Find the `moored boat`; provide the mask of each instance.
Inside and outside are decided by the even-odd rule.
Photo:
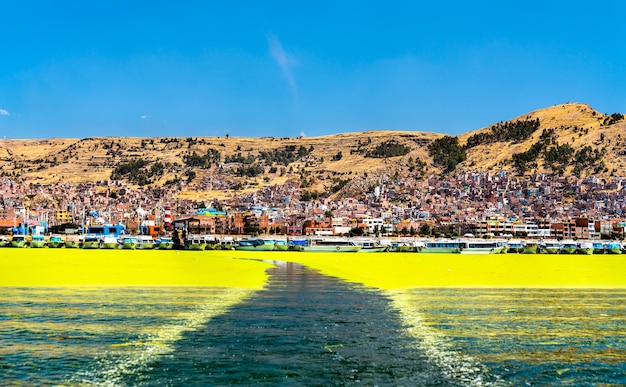
[[[79,248],[80,246],[80,239],[78,235],[67,235],[65,241],[65,248]]]
[[[132,250],[136,249],[138,245],[138,241],[137,237],[128,235],[122,237],[121,242],[120,244],[122,249]]]
[[[42,248],[46,246],[46,243],[45,236],[40,234],[36,234],[31,236],[30,247],[33,248]]]
[[[160,250],[170,250],[173,248],[174,244],[172,237],[168,236],[161,236],[161,237],[156,240],[158,241],[155,241],[155,247]]]
[[[155,245],[155,242],[151,235],[138,235],[137,238],[137,248],[146,250],[147,249],[154,249]]]
[[[101,248],[104,249],[117,249],[119,244],[117,237],[113,235],[103,235],[101,239]]]
[[[353,241],[347,239],[341,238],[312,238],[308,240],[308,244],[304,246],[300,246],[300,251],[319,252],[357,252],[361,250],[361,246],[357,246]]]
[[[532,240],[528,240],[524,242],[524,245],[523,254],[536,254],[538,251],[538,245],[537,241]]]
[[[279,251],[287,251],[289,247],[289,245],[287,239],[281,238],[277,238],[279,239],[274,239],[274,246],[275,246],[274,250]]]
[[[8,236],[4,235],[1,235],[0,238],[0,247],[9,247],[11,244],[11,242]]]
[[[483,240],[477,239],[475,240],[465,240],[461,241],[460,249],[461,248],[460,253],[465,254],[499,254],[507,252],[507,248],[504,242],[497,240]]]
[[[522,240],[518,239],[512,239],[507,242],[507,252],[510,253],[520,253],[524,252],[524,245]]]
[[[305,248],[308,244],[308,240],[303,238],[291,238],[288,242],[288,250],[291,251],[301,251],[304,246]]]
[[[605,249],[606,253],[611,254],[621,254],[621,246],[619,242],[615,241],[610,241],[605,243]]]
[[[64,245],[63,238],[59,235],[54,234],[56,235],[51,235],[48,242],[48,247],[51,248],[60,248]]]
[[[550,239],[548,240],[544,240],[541,244],[541,250],[543,253],[550,254],[558,254],[560,251],[560,242],[554,239]]]
[[[561,241],[561,244],[559,252],[562,254],[572,254],[576,253],[578,248],[577,245],[576,241],[570,239],[566,239],[566,240]]]
[[[604,254],[605,250],[604,244],[603,242],[598,240],[595,240],[591,242],[594,250],[593,253],[596,254]]]
[[[358,251],[362,253],[367,252],[371,253],[374,252],[385,252],[389,250],[389,246],[385,246],[381,245],[378,241],[371,239],[364,239],[358,238],[353,240],[356,245],[361,246],[361,250]]]
[[[86,234],[83,241],[82,246],[83,249],[99,249],[100,247],[100,243],[101,241],[99,236],[95,234]]]
[[[26,240],[26,236],[22,234],[17,234],[12,236],[11,242],[11,246],[14,247],[19,248],[23,248],[27,246]]]
[[[424,242],[424,247],[419,250],[420,253],[460,253],[462,246],[460,240],[455,240],[442,239],[438,240],[433,240]]]
[[[577,253],[579,254],[590,255],[594,253],[594,250],[593,243],[589,241],[578,241],[577,246]]]
[[[203,236],[201,235],[188,235],[184,243],[183,249],[187,250],[205,250],[206,246],[206,242]]]
[[[250,251],[271,251],[275,249],[275,241],[270,239],[256,238],[245,238],[240,240],[239,240],[237,245],[235,246],[235,250]]]

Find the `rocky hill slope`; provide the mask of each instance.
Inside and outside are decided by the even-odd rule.
[[[120,138],[114,137],[75,139],[0,140],[0,174],[4,177],[32,183],[123,181],[132,186],[157,186],[174,188],[180,197],[210,197],[222,199],[276,185],[287,185],[313,196],[321,195],[349,196],[369,192],[379,183],[411,186],[430,176],[444,176],[453,171],[509,171],[516,174],[543,173],[583,176],[626,176],[625,122],[622,114],[601,114],[585,104],[569,103],[538,110],[510,120],[455,137],[440,134],[402,131],[375,131],[340,134],[318,137],[280,138],[193,137],[187,138]]]

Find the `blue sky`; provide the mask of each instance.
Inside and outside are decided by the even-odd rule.
[[[122,136],[273,136],[277,137],[314,136],[352,131],[391,129],[461,134],[538,109],[570,101],[587,103],[602,113],[626,112],[626,0],[576,1],[322,1],[310,2],[280,1],[64,1],[0,0],[0,136],[11,138]]]

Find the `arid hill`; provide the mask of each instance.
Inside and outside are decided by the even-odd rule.
[[[455,137],[440,134],[402,131],[375,131],[348,133],[317,137],[279,138],[196,137],[180,138],[123,138],[115,137],[72,139],[0,140],[0,173],[5,177],[22,180],[28,183],[91,182],[106,180],[120,180],[135,186],[163,186],[176,187],[180,197],[204,197],[227,198],[242,192],[253,192],[265,186],[283,185],[289,182],[295,187],[313,194],[352,195],[368,191],[381,182],[401,185],[454,171],[494,171],[504,170],[520,174],[539,173],[609,176],[626,176],[625,121],[621,114],[603,115],[585,104],[569,103],[538,110],[513,119]]]

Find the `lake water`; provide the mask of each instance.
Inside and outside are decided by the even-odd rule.
[[[182,287],[128,288],[0,288],[0,371],[2,384],[28,386],[55,385],[159,386],[164,385],[386,385],[429,386],[484,385],[595,386],[626,385],[626,290],[526,289],[414,289],[398,291],[382,291],[330,278],[296,264],[277,263],[265,288],[259,291],[233,288]]]

